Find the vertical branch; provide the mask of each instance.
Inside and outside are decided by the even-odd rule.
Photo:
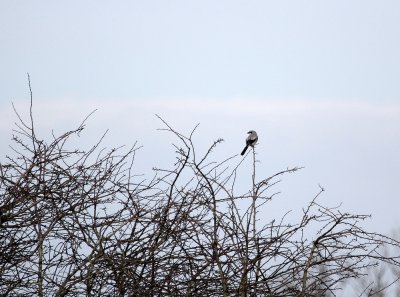
[[[36,149],[36,138],[34,128],[33,111],[33,94],[31,86],[30,76],[27,72],[29,90],[30,94],[30,120],[31,124],[30,131],[31,129],[32,144],[35,151]]]
[[[251,199],[252,199],[247,216],[246,224],[245,239],[243,255],[243,259],[242,260],[243,264],[242,275],[240,283],[240,288],[241,296],[248,296],[249,278],[249,273],[250,269],[249,267],[251,264],[249,260],[250,259],[250,255],[253,250],[254,245],[250,246],[252,242],[256,243],[256,208],[257,192],[255,180],[256,176],[256,156],[254,146],[252,150],[253,156],[252,180],[251,195]]]
[[[37,213],[38,219],[37,223],[38,233],[38,284],[38,296],[42,297],[44,296],[43,291],[43,277],[44,279],[43,270],[43,256],[44,258],[43,249],[43,234],[41,224],[42,224],[39,212],[37,207],[36,196],[35,199],[35,212]]]
[[[38,195],[34,193],[34,209],[36,216],[37,223],[37,227],[38,261],[38,296],[42,297],[44,296],[43,289],[44,274],[43,273],[43,261],[44,257],[43,248],[44,239],[42,227],[42,210],[37,206],[41,204],[41,201],[37,201]],[[44,184],[45,181],[43,164],[44,160],[44,156],[42,156],[41,148],[39,144],[38,151],[35,150],[35,154],[38,158],[37,160],[39,168],[38,187],[39,194],[41,190],[40,188],[42,183]],[[41,197],[42,199],[45,197]]]
[[[256,155],[254,147],[253,149],[253,164],[252,183],[252,204],[253,222],[253,240],[255,240],[256,234],[256,208],[257,192],[255,180],[256,174]]]
[[[38,288],[38,296],[44,296],[44,272],[43,265],[44,253],[43,249],[44,237],[42,227],[42,210],[38,207],[41,203],[37,200],[38,198],[36,193],[33,198],[34,204],[34,211],[36,215],[37,237],[38,268],[37,274]],[[45,180],[44,174],[45,174],[43,167],[45,160],[44,152],[41,151],[40,142],[38,148],[36,145],[37,140],[35,134],[33,115],[33,95],[29,73],[27,73],[28,82],[30,98],[30,107],[29,111],[30,117],[30,127],[29,129],[31,133],[30,137],[32,142],[34,157],[33,155],[32,169],[35,165],[39,165],[38,189],[39,193],[42,182],[44,186]],[[35,161],[35,156],[37,158]],[[43,152],[43,156],[41,155]]]
[[[39,237],[39,241],[38,243],[39,247],[38,254],[39,258],[38,277],[38,296],[42,297],[43,295],[44,297],[43,288],[43,282],[44,278],[43,269],[43,255],[44,257],[43,250],[43,239],[41,231],[40,230]]]
[[[254,283],[254,295],[257,296],[257,285],[260,272],[261,261],[261,257],[259,257],[259,241],[256,235],[257,230],[256,225],[257,218],[256,217],[257,212],[256,201],[258,196],[256,184],[255,180],[256,176],[256,156],[255,147],[253,147],[253,164],[252,185],[252,202],[253,224],[253,238],[255,251],[257,256],[256,257],[260,259],[258,260],[257,261],[256,266],[255,277],[256,279]]]

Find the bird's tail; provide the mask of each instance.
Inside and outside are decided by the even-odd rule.
[[[247,144],[241,153],[242,157],[244,155],[248,147],[248,146]]]

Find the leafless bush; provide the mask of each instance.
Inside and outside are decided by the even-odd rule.
[[[255,152],[248,154],[253,156],[252,188],[246,193],[236,193],[235,187],[237,174],[244,165],[235,155],[219,162],[209,162],[213,150],[222,140],[216,140],[205,154],[199,155],[192,141],[192,134],[185,136],[176,131],[160,118],[166,131],[176,136],[176,162],[171,169],[154,168],[154,175],[149,180],[135,174],[134,160],[138,147],[105,150],[100,148],[100,142],[87,151],[67,149],[70,139],[80,134],[84,128],[84,121],[78,128],[44,141],[37,137],[31,112],[30,124],[20,118],[13,136],[15,156],[6,158],[0,165],[0,295],[5,296],[29,295],[50,296],[272,296],[326,296],[335,295],[345,280],[362,276],[366,269],[382,262],[399,267],[398,258],[378,253],[381,246],[398,246],[399,242],[383,235],[367,232],[358,223],[369,216],[345,213],[338,208],[323,207],[318,201],[322,188],[304,209],[302,215],[297,222],[288,222],[285,217],[266,222],[258,217],[274,195],[271,189],[281,175],[296,171],[300,168],[287,169],[267,178],[258,178]]]

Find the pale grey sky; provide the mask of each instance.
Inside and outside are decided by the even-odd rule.
[[[199,147],[203,148],[220,136],[226,140],[215,156],[222,159],[241,151],[248,130],[255,129],[260,137],[258,156],[260,160],[260,176],[272,174],[289,166],[306,166],[303,171],[284,179],[282,199],[275,201],[273,207],[280,210],[303,207],[318,190],[317,183],[326,186],[325,202],[332,205],[343,202],[343,210],[373,214],[371,226],[383,232],[399,227],[400,133],[400,1],[377,1],[178,1],[0,1],[0,150],[3,156],[7,151],[14,118],[10,102],[14,101],[22,112],[28,108],[27,71],[31,75],[38,125],[44,136],[52,127],[61,132],[75,125],[93,109],[99,109],[88,125],[87,137],[94,141],[106,128],[110,128],[109,145],[131,144],[137,141],[144,146],[138,161],[140,168],[150,168],[168,159],[171,140],[155,129],[162,125],[153,115],[159,114],[184,133],[200,123],[197,136]]]
[[[398,80],[400,73],[400,2],[396,0],[274,1],[112,1],[17,1],[0,1],[0,56],[1,62],[0,79],[2,86],[0,93],[2,101],[22,96],[25,83],[22,74],[29,71],[35,81],[35,88],[42,98],[77,97],[116,98],[190,97],[194,96],[227,99],[234,97],[286,97],[322,99],[397,100],[400,92]]]

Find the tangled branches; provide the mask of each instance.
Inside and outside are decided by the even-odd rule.
[[[13,158],[9,157],[0,166],[0,294],[4,296],[27,295],[50,296],[266,296],[334,296],[345,280],[358,277],[369,267],[383,261],[398,267],[398,258],[380,255],[379,250],[381,246],[399,246],[398,242],[388,237],[366,231],[358,224],[368,216],[344,213],[338,208],[326,208],[318,202],[318,196],[323,192],[322,188],[304,210],[298,222],[288,223],[284,217],[267,220],[259,216],[274,196],[270,191],[279,176],[296,171],[300,168],[287,169],[261,181],[256,174],[256,156],[253,151],[253,187],[246,193],[236,193],[237,173],[245,165],[234,156],[220,162],[209,162],[213,150],[222,140],[215,141],[203,156],[196,151],[191,135],[185,136],[176,131],[160,118],[164,124],[164,130],[176,136],[176,162],[172,169],[154,169],[155,175],[148,180],[135,175],[134,161],[138,146],[123,152],[123,148],[103,150],[98,143],[87,151],[67,149],[69,140],[84,130],[84,124],[47,142],[37,138],[33,124],[26,124],[21,119],[13,141],[18,145]]]

